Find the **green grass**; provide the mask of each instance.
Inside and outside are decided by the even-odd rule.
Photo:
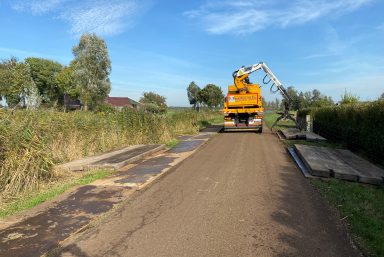
[[[372,256],[384,257],[384,187],[380,187],[348,182],[337,180],[324,180],[314,179],[310,181],[320,192],[323,197],[333,206],[338,209],[341,215],[348,223],[352,232],[355,236],[359,245]]]
[[[65,183],[56,184],[52,187],[31,193],[25,197],[12,201],[9,205],[5,205],[5,207],[0,210],[0,219],[13,215],[20,212],[34,207],[39,204],[51,199],[63,193],[69,189],[75,186],[86,185],[91,183],[96,180],[100,179],[112,174],[112,171],[106,170],[96,170],[88,173],[79,178],[75,179]]]
[[[224,116],[222,114],[218,113],[217,116],[207,121],[212,125],[219,125],[223,124],[224,120]]]
[[[172,139],[172,140],[166,143],[166,145],[168,148],[172,148],[176,146],[180,141],[181,140],[176,139]]]
[[[280,120],[277,124],[273,129],[274,131],[278,131],[280,129],[295,128],[295,124],[293,121],[289,120]],[[266,125],[270,128],[276,120],[280,115],[275,113],[276,112],[273,112],[269,113],[265,113],[264,116],[264,121]]]

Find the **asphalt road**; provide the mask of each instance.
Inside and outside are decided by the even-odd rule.
[[[136,194],[118,210],[98,225],[85,231],[82,235],[65,242],[64,247],[57,255],[66,256],[233,256],[360,256],[357,250],[353,248],[342,224],[299,171],[293,163],[277,138],[265,129],[264,134],[250,133],[227,133],[219,134],[179,166],[153,184],[146,190]]]

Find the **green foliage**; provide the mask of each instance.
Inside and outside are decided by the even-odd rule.
[[[193,80],[189,85],[187,89],[188,99],[190,104],[193,105],[193,109],[196,110],[200,101],[199,96],[200,90],[201,92],[200,86],[199,88]]]
[[[144,92],[142,97],[141,97],[139,101],[143,106],[143,108],[147,111],[151,113],[162,113],[166,112],[167,108],[166,102],[166,98],[160,95],[153,92]]]
[[[30,67],[31,76],[37,88],[39,93],[42,98],[42,103],[50,106],[54,106],[63,101],[63,92],[57,83],[56,76],[62,71],[63,67],[60,63],[51,60],[40,58],[30,57],[25,59],[25,61]]]
[[[299,92],[293,87],[288,87],[287,92],[292,100],[290,104],[290,110],[299,110],[304,108],[315,107],[321,107],[330,106],[334,104],[332,98],[327,96],[323,95],[319,90],[315,89],[313,91]],[[284,103],[286,102],[286,98],[280,103],[277,98],[274,102],[266,102],[265,109],[272,110],[283,109]]]
[[[57,74],[56,79],[56,83],[58,87],[63,93],[68,95],[72,97],[78,97],[79,95],[79,89],[77,86],[75,78],[75,67],[73,62],[67,67],[65,67]]]
[[[341,104],[343,105],[348,104],[355,104],[359,102],[359,97],[354,95],[353,94],[348,92],[345,90],[344,94],[341,97],[340,105]]]
[[[312,114],[314,121],[314,131],[326,137],[326,138],[334,141],[343,143],[350,148],[363,152],[368,155],[369,158],[379,163],[384,164],[384,122],[384,101],[369,102],[371,103],[348,105],[343,105],[330,107],[306,109],[298,112],[298,116],[304,118],[306,114]]]
[[[208,84],[201,90],[200,90],[198,98],[200,99],[202,103],[209,107],[211,109],[216,108],[222,106],[224,100],[224,96],[222,91],[221,88],[213,84]]]
[[[384,200],[384,188],[336,180],[330,180],[324,181],[316,179],[311,181],[314,186],[319,189],[320,193],[336,208],[340,211],[342,216],[350,225],[352,231],[357,237],[358,243],[366,249],[371,255],[383,257],[384,255]]]
[[[111,70],[111,63],[108,52],[107,46],[104,40],[98,37],[94,33],[92,34],[84,33],[81,37],[78,45],[72,48],[75,59],[73,63],[75,70],[74,77],[79,87],[78,91],[81,101],[84,105],[84,109],[87,110],[88,108],[93,109],[97,107],[101,103],[102,103],[109,93],[111,89],[109,77]]]
[[[15,58],[11,58],[8,60],[3,60],[0,64],[0,95],[5,98],[7,103],[9,107],[13,107],[17,105],[26,106],[26,100],[31,90],[35,86],[30,75],[30,68],[28,64],[19,61]]]
[[[264,119],[263,119],[266,125],[270,128],[271,128],[273,124],[277,119],[280,115],[281,114],[278,114],[270,112],[266,112],[264,115]],[[274,130],[284,129],[291,128],[295,128],[296,126],[294,122],[290,120],[281,120],[274,128]]]

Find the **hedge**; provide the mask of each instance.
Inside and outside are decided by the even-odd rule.
[[[323,136],[330,140],[342,143],[352,150],[363,152],[373,161],[380,164],[384,164],[384,101],[376,101],[374,102],[335,106],[319,108],[303,109],[298,112],[298,116],[300,119],[305,118],[305,115],[310,114],[313,118],[313,131]]]

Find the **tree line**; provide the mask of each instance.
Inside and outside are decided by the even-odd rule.
[[[105,41],[94,34],[84,33],[81,37],[79,43],[73,47],[72,51],[74,58],[67,67],[56,61],[42,58],[30,57],[20,61],[13,57],[0,61],[0,99],[6,102],[9,107],[14,107],[18,106],[31,109],[35,109],[41,106],[50,107],[58,107],[64,105],[64,95],[81,100],[85,110],[94,108],[103,103],[111,88],[109,77],[111,70],[111,63]]]
[[[223,93],[220,87],[217,86],[213,84],[208,84],[203,88],[202,89],[193,81],[192,81],[187,88],[187,93],[189,102],[194,110],[198,110],[202,107],[206,107],[210,109],[215,109],[220,107],[223,105],[224,97]]]
[[[317,89],[311,91],[299,92],[292,86],[287,88],[287,92],[289,96],[290,96],[292,100],[290,104],[290,110],[297,110],[312,107],[322,107],[336,105],[354,104],[360,102],[360,98],[358,96],[351,93],[346,90],[341,96],[340,101],[336,103],[333,100],[330,96],[326,96]],[[277,97],[274,101],[265,101],[263,98],[263,104],[266,110],[274,110],[283,109],[284,104],[286,100],[284,98],[281,102]],[[378,100],[384,100],[384,93],[382,93]]]

